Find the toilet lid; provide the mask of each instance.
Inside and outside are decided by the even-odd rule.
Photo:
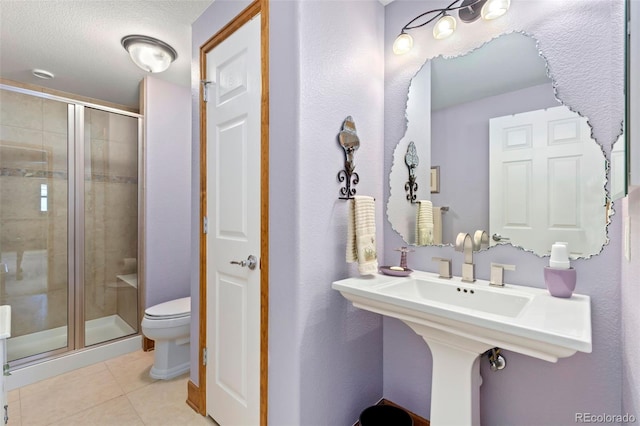
[[[191,304],[190,301],[191,297],[187,297],[169,301],[150,307],[145,310],[145,317],[160,317],[165,318],[169,317],[173,318],[190,315]]]

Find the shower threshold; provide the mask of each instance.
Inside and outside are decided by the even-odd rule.
[[[67,346],[67,327],[64,326],[55,328],[12,338],[8,340],[7,345],[8,360],[15,360],[37,354],[63,348]],[[137,332],[117,315],[111,315],[106,317],[90,320],[86,322],[85,338],[85,346],[89,346],[126,336],[131,335]]]

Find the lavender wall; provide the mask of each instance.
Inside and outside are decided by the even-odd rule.
[[[425,60],[440,54],[457,56],[504,32],[523,30],[537,38],[548,60],[551,73],[556,77],[558,93],[563,101],[588,117],[594,128],[594,136],[607,152],[619,133],[624,113],[623,68],[623,2],[590,0],[578,2],[561,2],[546,0],[513,2],[509,13],[499,20],[459,26],[454,36],[443,41],[433,41],[429,29],[413,31],[416,48],[408,55],[396,56],[391,53],[391,45],[400,28],[419,13],[440,6],[440,1],[397,0],[385,8],[385,171],[389,172],[394,147],[405,131],[404,109],[410,80]],[[482,363],[481,411],[483,424],[543,424],[550,425],[574,423],[575,413],[584,412],[617,414],[621,413],[620,304],[620,231],[621,214],[616,214],[609,228],[610,242],[597,257],[573,262],[578,274],[578,292],[591,295],[593,350],[591,354],[580,353],[554,364],[513,353],[506,353],[508,368],[494,374]],[[383,327],[384,351],[384,396],[428,418],[430,397],[431,355],[425,343],[398,320],[385,319]],[[510,283],[543,287],[542,270],[549,260],[509,247],[498,247],[475,255],[477,277],[488,279],[490,262],[517,264],[518,269],[507,277]],[[430,260],[432,256],[452,257],[454,274],[459,275],[461,260],[451,247],[427,247],[416,249],[409,261],[413,268],[435,271],[435,266]],[[390,250],[403,242],[387,223],[384,234],[387,259],[398,255]]]
[[[189,89],[166,81],[151,77],[145,77],[145,91],[144,112],[146,124],[145,143],[146,153],[145,200],[145,303],[147,307],[169,300],[189,295],[190,255],[190,181],[191,171],[190,150],[191,134],[189,126],[191,111],[189,100]]]
[[[355,265],[345,264],[347,202],[338,199],[337,172],[343,168],[344,152],[337,142],[337,135],[345,118],[352,115],[360,140],[360,147],[355,155],[356,170],[359,174],[358,194],[376,197],[378,240],[378,252],[382,254],[383,200],[383,182],[384,70],[383,47],[384,9],[377,0],[363,1],[300,1],[297,17],[299,36],[299,116],[297,140],[288,141],[298,145],[297,184],[297,211],[299,231],[298,250],[299,280],[290,283],[291,289],[297,289],[297,297],[292,304],[298,312],[294,337],[300,349],[299,417],[289,425],[348,425],[357,420],[359,412],[382,397],[382,339],[381,318],[377,315],[353,308],[340,294],[330,288],[331,282],[358,274]],[[292,337],[277,333],[269,342],[275,346]],[[274,377],[286,373],[286,365],[279,370],[272,369]],[[271,416],[271,424],[280,425],[277,417]],[[290,191],[283,191],[280,196],[289,196]]]
[[[489,229],[489,146],[489,119],[506,115],[546,108],[560,105],[554,96],[553,88],[549,83],[486,98],[436,111],[432,114],[431,155],[432,165],[455,164],[455,167],[440,167],[440,193],[430,195],[434,205],[449,206],[449,210],[443,217],[442,235],[444,244],[454,244],[457,233],[462,231],[471,233],[478,229]]]
[[[299,215],[298,199],[301,187],[306,185],[298,177],[300,151],[302,147],[300,141],[300,72],[299,68],[300,42],[298,35],[299,3],[291,1],[270,2],[270,26],[279,30],[270,32],[270,181],[270,204],[269,315],[269,424],[293,425],[300,421],[301,411],[299,398],[303,373],[301,369],[300,320],[301,312],[297,303],[303,290],[299,284],[302,280],[299,259],[300,224],[303,220]]]
[[[630,258],[622,257],[621,262],[622,277],[621,290],[622,340],[622,408],[621,413],[627,413],[635,415],[636,419],[640,419],[640,363],[638,363],[638,355],[640,351],[640,310],[637,305],[640,295],[640,189],[636,188],[624,199],[623,216],[629,219],[628,223],[631,231],[629,240],[630,246]],[[623,235],[626,230],[623,225]]]
[[[269,277],[270,293],[269,316],[269,423],[276,425],[302,425],[353,424],[362,409],[376,402],[382,395],[382,330],[380,317],[351,307],[339,294],[330,288],[331,282],[357,274],[356,269],[344,262],[347,203],[338,199],[339,186],[335,176],[343,166],[344,154],[336,139],[345,116],[353,116],[362,143],[355,157],[361,180],[357,193],[373,195],[377,200],[379,236],[378,249],[382,254],[383,146],[384,103],[383,44],[384,7],[375,0],[361,1],[270,1],[270,218]],[[194,66],[197,70],[199,45],[242,9],[238,2],[216,0],[193,26]],[[192,299],[198,296],[199,131],[196,112],[193,119],[192,174],[192,205],[193,209],[191,283]],[[197,344],[192,345],[192,381],[197,382]],[[193,101],[197,102],[197,78],[194,74]],[[192,335],[197,336],[198,324],[192,324]],[[193,300],[192,309],[198,309],[199,301]]]

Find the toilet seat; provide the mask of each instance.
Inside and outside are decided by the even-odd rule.
[[[190,313],[191,308],[190,297],[185,297],[180,299],[172,300],[150,307],[146,309],[144,317],[150,320],[161,320],[182,318],[190,316],[191,312]]]
[[[158,329],[164,329],[168,330],[175,327],[180,327],[185,326],[190,324],[191,320],[191,316],[189,315],[174,318],[156,317],[147,317],[146,314],[143,319],[141,324],[143,328],[147,330]]]

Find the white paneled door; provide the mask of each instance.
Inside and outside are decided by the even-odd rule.
[[[490,119],[490,233],[510,239],[505,241],[534,251],[539,254],[548,254],[554,241],[567,241],[573,257],[599,252],[603,241],[601,233],[605,231],[606,211],[602,188],[605,180],[606,164],[600,146],[591,139],[591,130],[586,119],[571,111],[565,106],[551,108]],[[591,230],[598,230],[596,236]],[[491,244],[497,244],[492,237]]]
[[[207,284],[207,339],[206,400],[207,413],[221,425],[259,425],[260,406],[260,222],[261,88],[260,15],[257,15],[229,36],[206,55],[206,89],[207,209],[208,227],[206,252]]]

